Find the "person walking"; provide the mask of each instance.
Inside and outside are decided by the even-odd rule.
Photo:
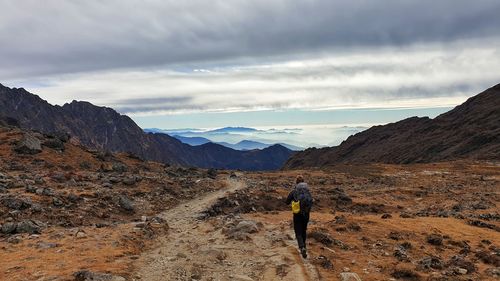
[[[296,183],[294,188],[287,197],[286,202],[287,206],[291,204],[293,216],[293,222],[295,234],[300,252],[303,258],[307,258],[306,240],[307,236],[307,227],[313,202],[313,199],[309,190],[307,183],[305,183],[303,176],[300,175],[296,177]]]

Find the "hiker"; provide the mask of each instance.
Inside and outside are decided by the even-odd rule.
[[[300,252],[303,258],[307,258],[306,241],[306,237],[307,225],[309,221],[309,216],[313,201],[312,197],[309,190],[307,183],[304,182],[303,176],[299,175],[296,179],[296,184],[293,190],[289,194],[286,200],[286,205],[292,204],[293,221],[295,234]]]

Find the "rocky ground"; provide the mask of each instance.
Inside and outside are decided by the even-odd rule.
[[[125,276],[129,274],[132,263],[154,238],[168,232],[168,223],[155,215],[182,202],[225,187],[225,182],[217,180],[217,171],[171,167],[156,163],[143,161],[131,155],[123,154],[118,155],[88,150],[71,142],[64,135],[48,136],[33,132],[27,133],[14,128],[0,127],[0,253],[0,280],[74,280],[77,272],[83,270],[114,273]],[[85,272],[77,276],[83,277]]]
[[[127,154],[116,155],[88,150],[74,143],[62,134],[44,135],[3,127],[0,131],[0,274],[0,280],[290,280],[498,280],[500,276],[500,164],[490,162],[454,162],[437,164],[338,166],[326,170],[284,171],[269,173],[249,173],[180,168],[144,161]],[[308,243],[309,257],[304,260],[298,255],[291,225],[291,213],[283,201],[291,187],[295,176],[300,173],[304,175],[310,185],[316,201],[311,218]]]
[[[449,163],[410,165],[384,165],[338,166],[327,171],[301,171],[247,174],[250,188],[238,191],[228,198],[220,200],[208,210],[208,221],[218,221],[225,217],[232,217],[237,214],[246,220],[252,220],[263,226],[263,231],[258,233],[271,241],[279,236],[279,243],[269,248],[295,246],[290,222],[291,212],[281,203],[286,196],[296,175],[303,174],[311,186],[316,202],[311,218],[309,233],[309,255],[307,263],[313,264],[318,272],[318,280],[379,280],[498,280],[500,276],[500,216],[499,212],[500,192],[500,167],[497,163],[475,162],[455,162]],[[277,263],[276,271],[293,280],[294,273],[288,270],[297,263],[292,259],[283,266]],[[252,255],[251,259],[266,261]],[[295,251],[295,260],[300,259]],[[257,275],[253,280],[262,280]],[[222,223],[221,232],[226,228]],[[255,239],[255,234],[248,239]]]

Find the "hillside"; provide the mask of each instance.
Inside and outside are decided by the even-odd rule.
[[[37,96],[30,93],[23,89],[9,88],[0,84],[0,106],[1,114],[17,121],[20,127],[45,133],[64,132],[69,134],[76,141],[90,148],[115,152],[129,152],[144,159],[170,164],[211,168],[217,168],[251,170],[270,170],[279,168],[293,152],[285,148],[281,149],[270,149],[253,152],[236,151],[219,145],[198,147],[193,147],[165,134],[146,133],[130,118],[106,107],[99,107],[87,102],[76,101],[60,106],[54,106]]]
[[[342,163],[369,163],[373,162],[386,163],[417,163],[461,159],[500,159],[500,84],[499,84],[469,99],[452,110],[433,119],[414,117],[386,125],[373,127],[350,137],[338,146],[319,149],[310,149],[297,153],[286,162],[284,169],[327,166]]]
[[[0,252],[0,280],[72,280],[76,281],[123,280],[340,280],[343,275],[357,276],[365,281],[393,280],[497,280],[500,275],[498,202],[499,170],[494,163],[462,162],[402,165],[340,165],[324,170],[263,172],[231,172],[176,167],[138,159],[129,153],[111,154],[88,149],[69,140],[63,135],[46,135],[17,128],[13,119],[0,118]],[[308,258],[303,260],[296,249],[289,207],[283,203],[298,173],[305,175],[315,199],[312,222],[309,227]],[[212,150],[214,144],[208,144],[204,149]]]

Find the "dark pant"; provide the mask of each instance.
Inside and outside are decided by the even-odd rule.
[[[307,225],[309,221],[309,213],[305,213],[307,214],[294,214],[293,217],[294,229],[299,248],[307,247],[306,246],[306,241],[307,233],[306,235],[307,229]]]

